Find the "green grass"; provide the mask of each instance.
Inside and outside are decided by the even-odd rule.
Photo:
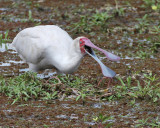
[[[145,33],[150,30],[148,29],[150,24],[148,18],[148,14],[146,14],[141,18],[137,18],[138,24],[135,25],[136,32],[141,33],[139,34]]]
[[[77,33],[87,33],[91,32],[91,30],[93,26],[94,25],[90,24],[90,17],[86,16],[81,16],[80,19],[80,21],[76,23],[73,23],[73,29],[74,27],[73,31],[75,31]]]
[[[160,124],[159,117],[158,117],[154,119],[151,120],[153,121],[149,121],[150,118],[149,118],[138,120],[136,125],[135,125],[137,128],[142,127],[148,127],[146,126],[153,128],[160,128]]]
[[[2,48],[2,44],[5,44],[6,49],[8,49],[6,43],[6,42],[10,42],[12,40],[10,40],[8,35],[9,31],[8,29],[5,33],[4,31],[4,34],[0,34],[0,45]]]
[[[7,96],[11,99],[13,99],[12,105],[13,103],[20,101],[27,101],[33,99],[51,100],[57,98],[60,93],[67,96],[71,95],[73,92],[73,90],[78,90],[73,93],[76,93],[75,95],[81,95],[84,100],[84,96],[81,93],[80,89],[84,90],[83,91],[83,94],[88,95],[87,89],[90,85],[85,83],[86,85],[85,87],[81,86],[84,85],[84,80],[77,78],[79,77],[74,77],[69,75],[65,76],[59,76],[57,77],[61,80],[62,84],[58,85],[58,83],[57,79],[52,79],[48,81],[38,78],[37,77],[36,73],[26,72],[25,74],[12,78],[6,79],[2,77],[0,77],[0,93]]]
[[[143,59],[150,58],[151,56],[155,56],[157,52],[158,53],[160,50],[160,37],[158,34],[157,36],[149,37],[145,40],[147,41],[139,42],[138,43],[136,54],[136,56]]]
[[[118,85],[114,87],[115,94],[110,97],[113,98],[119,99],[128,97],[127,98],[132,100],[132,104],[134,103],[136,99],[145,100],[150,102],[159,103],[160,101],[160,82],[158,81],[160,78],[158,76],[154,75],[153,76],[151,72],[150,74],[144,74],[144,77],[142,81],[136,80],[137,84],[133,86],[132,84],[132,80],[130,76],[126,78],[126,80],[121,79],[123,78],[118,77],[119,81],[120,81],[121,85]]]
[[[150,48],[153,52],[154,53],[158,53],[158,51],[160,47],[160,36],[155,36],[157,37],[152,37],[148,39],[151,43],[151,47]],[[159,32],[160,34],[160,30],[159,28]]]
[[[0,82],[1,86],[0,87],[0,93],[7,96],[13,100],[12,104],[13,104],[18,101],[28,101],[30,99],[39,99],[37,98],[43,99],[47,99],[45,100],[51,99],[55,99],[56,97],[56,93],[55,88],[53,88],[50,86],[46,84],[42,81],[36,77],[36,74],[27,72],[27,73],[24,74],[16,77],[15,78],[5,79],[2,77],[1,76]]]
[[[26,19],[24,18],[25,19],[20,19],[20,20],[22,23],[25,22],[23,23],[27,22],[31,22],[35,23],[35,26],[40,25],[42,23],[38,20],[40,19],[34,19],[33,16],[32,10],[29,10],[28,13],[28,15]]]
[[[99,99],[112,101],[110,100],[116,100],[120,99],[127,98],[131,100],[130,103],[133,104],[135,103],[137,99],[143,100],[155,103],[159,103],[160,95],[160,86],[159,77],[155,75],[149,74],[144,74],[144,78],[141,81],[137,80],[135,81],[136,85],[132,85],[133,81],[131,77],[130,76],[126,78],[126,80],[120,77],[116,78],[118,79],[120,84],[116,85],[112,89],[113,94],[109,96],[105,96],[104,93],[106,93],[106,88],[100,90],[96,88],[91,84],[89,83],[87,79],[81,79],[78,77],[71,75],[62,76],[58,76],[59,80],[60,78],[61,83],[59,83],[57,79],[51,79],[48,81],[36,77],[38,76],[35,73],[27,72],[25,74],[11,78],[7,79],[2,77],[0,77],[0,91],[1,95],[5,95],[9,97],[9,98],[13,100],[12,104],[13,104],[20,101],[36,100],[40,99],[45,100],[61,99],[64,95],[64,98],[68,98],[68,96],[74,96],[76,101],[81,99],[84,103],[88,98],[92,98],[96,96],[101,97]]]
[[[151,52],[143,51],[141,50],[136,52],[136,56],[142,59],[150,58],[152,54]]]
[[[112,120],[115,118],[112,116],[108,116],[104,115],[101,113],[99,113],[99,115],[93,117],[93,121],[97,123],[98,125],[98,127],[103,128],[101,127],[105,126],[105,128],[109,128],[114,124],[110,121],[107,120]]]
[[[143,0],[144,3],[142,7],[147,8],[153,9],[153,10],[157,11],[158,10],[159,12],[160,8],[160,0]],[[154,9],[153,6],[156,6],[157,9]]]
[[[93,14],[93,12],[89,15],[82,15],[80,16],[80,20],[77,22],[72,24],[69,28],[69,29],[74,28],[73,30],[74,32],[79,34],[80,33],[89,33],[93,31],[95,31],[95,27],[97,32],[97,30],[100,31],[107,32],[108,28],[108,21],[114,17],[114,14],[109,14],[107,10],[103,12],[96,10]]]

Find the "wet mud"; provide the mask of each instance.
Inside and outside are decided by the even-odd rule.
[[[143,8],[144,2],[141,0],[134,1],[130,0],[117,0],[118,5],[116,5],[115,1],[97,0],[89,1],[91,0],[76,0],[78,1],[70,0],[66,1],[58,0],[50,1],[52,0],[41,0],[37,1],[33,0],[29,1],[22,1],[18,0],[14,1],[10,0],[2,0],[0,3],[0,33],[4,34],[6,30],[9,30],[9,37],[10,41],[0,47],[0,75],[8,79],[22,74],[28,70],[28,65],[21,60],[14,49],[10,48],[10,44],[17,33],[25,28],[41,24],[42,25],[46,25],[51,24],[58,25],[67,31],[71,35],[72,39],[82,35],[89,38],[98,46],[116,54],[120,56],[121,60],[118,62],[111,62],[104,58],[102,54],[96,52],[100,58],[105,64],[116,72],[118,76],[125,78],[129,76],[133,77],[135,81],[131,84],[136,85],[136,79],[142,82],[142,78],[141,74],[146,73],[152,73],[153,75],[160,76],[160,47],[156,45],[152,46],[153,43],[147,43],[149,37],[154,42],[154,36],[155,40],[159,36],[160,31],[152,30],[153,26],[160,25],[160,13],[147,8]],[[72,99],[61,101],[57,99],[49,101],[35,100],[18,102],[12,105],[11,106],[12,100],[0,93],[0,127],[4,128],[11,127],[43,127],[68,128],[66,127],[99,128],[107,127],[124,128],[135,127],[139,120],[150,117],[149,122],[158,117],[160,122],[160,104],[154,104],[141,100],[136,101],[135,105],[133,106],[129,104],[130,100],[106,101],[101,100],[97,101],[88,99],[85,102],[81,100],[77,101]],[[81,15],[89,16],[97,11],[104,12],[109,8],[111,10],[107,12],[114,17],[106,21],[107,27],[106,32],[99,26],[93,27],[91,32],[88,28],[86,31],[75,30],[71,28],[74,27],[74,23],[78,23],[81,19]],[[86,56],[82,61],[80,66],[74,74],[72,74],[83,78],[87,78],[90,83],[96,86],[102,77],[101,71],[99,66],[93,59],[88,56]],[[138,18],[142,18],[145,14],[149,15],[148,25],[137,26],[142,23],[137,21]],[[103,123],[95,119],[100,113],[112,118]],[[115,78],[114,78],[110,86],[111,87],[121,83]],[[121,12],[114,12],[117,6],[124,10]],[[108,85],[107,81],[101,88],[105,89]],[[30,17],[29,15],[29,10],[33,11]],[[149,124],[143,127],[150,127]],[[7,44],[8,49],[4,48]]]

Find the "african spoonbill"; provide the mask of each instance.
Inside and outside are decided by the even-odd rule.
[[[58,73],[64,73],[69,74],[73,72],[78,68],[83,57],[87,54],[94,58],[99,64],[101,68],[102,72],[105,77],[113,77],[117,74],[114,71],[104,65],[98,58],[92,49],[93,48],[94,48],[104,53],[108,59],[114,61],[118,61],[120,58],[117,56],[98,47],[93,44],[88,38],[84,37],[79,37],[73,40],[66,31],[62,30],[60,27],[53,25],[41,25],[39,26],[27,28],[18,33],[17,35],[14,39],[12,43],[12,46],[14,46],[16,50],[24,61],[29,64],[29,69],[33,71],[37,71],[46,69],[50,69],[54,68],[56,69]]]

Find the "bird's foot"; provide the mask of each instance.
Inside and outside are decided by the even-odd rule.
[[[53,86],[59,85],[63,83],[61,81],[58,77],[54,76],[52,77],[51,77],[45,82],[48,83],[49,83],[49,80],[54,79],[58,80],[58,83],[53,84]]]

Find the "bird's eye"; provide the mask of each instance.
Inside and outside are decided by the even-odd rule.
[[[82,41],[80,41],[80,44],[82,44]]]

